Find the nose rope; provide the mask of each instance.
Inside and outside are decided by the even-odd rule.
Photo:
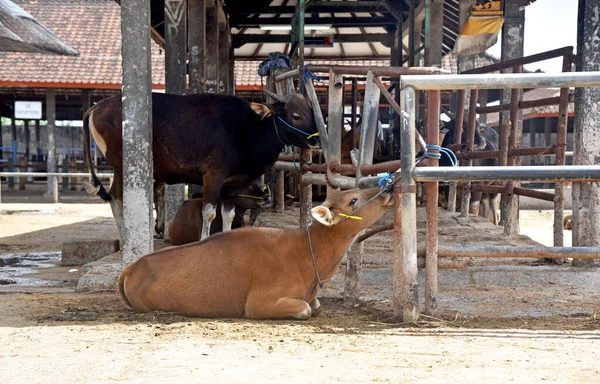
[[[354,210],[349,214],[338,214],[345,218],[341,220],[342,222],[348,219],[362,220],[362,217],[353,215],[358,211],[371,202],[380,195],[385,192],[391,192],[392,189],[397,180],[394,176],[396,172],[390,174],[385,176],[378,181],[378,185],[382,186],[381,190],[378,193],[368,200],[365,203]]]
[[[273,115],[273,123],[278,136],[279,140],[283,143],[279,135],[277,125],[275,121],[275,117],[276,117],[287,126],[293,130],[294,130],[307,136],[307,140],[314,137],[319,136],[319,132],[311,134],[301,130],[293,126],[279,116]]]

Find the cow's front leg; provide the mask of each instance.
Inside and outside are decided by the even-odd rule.
[[[220,192],[224,182],[225,176],[206,173],[203,177],[203,199],[202,220],[203,218],[201,236],[200,241],[210,236],[210,230],[212,222],[216,218],[217,207],[219,200]]]
[[[314,317],[318,316],[320,313],[322,309],[322,308],[318,299],[315,297],[309,304],[309,305],[311,309],[311,316]]]
[[[222,221],[223,222],[222,229],[223,232],[230,231],[232,228],[232,223],[235,217],[235,205],[233,199],[222,199],[221,209]]]
[[[270,297],[254,297],[250,296],[247,301],[245,308],[245,317],[252,319],[295,319],[306,320],[311,317],[311,308],[307,302],[302,300],[285,297],[276,298]]]

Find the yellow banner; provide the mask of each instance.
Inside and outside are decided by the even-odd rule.
[[[463,35],[468,35],[491,34],[498,33],[502,27],[504,19],[503,17],[469,17],[462,27],[460,34]]]

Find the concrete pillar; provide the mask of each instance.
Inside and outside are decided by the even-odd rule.
[[[150,33],[150,2],[142,0],[121,0],[122,68],[122,122],[123,166],[123,265],[131,264],[144,255],[153,252],[153,229],[154,225],[152,199],[153,170],[152,165],[152,99]]]
[[[187,0],[172,0],[165,2],[165,28],[166,32],[165,41],[165,49],[166,93],[182,95],[186,92],[186,50]],[[178,184],[170,185],[166,184],[164,194],[164,207],[156,207],[158,212],[159,209],[164,209],[164,224],[165,235],[180,206],[184,203],[185,184]]]
[[[228,23],[225,23],[222,29],[219,30],[219,37],[218,48],[219,52],[218,65],[219,70],[218,73],[218,93],[225,94],[230,94],[229,85],[229,81],[230,71],[229,71],[231,36],[230,29]]]
[[[204,93],[205,75],[205,41],[206,19],[205,0],[188,0],[188,18],[189,22],[188,39],[189,58],[190,86],[190,93]]]
[[[600,117],[598,113],[600,106],[600,88],[577,88],[575,92],[574,156],[573,163],[577,165],[600,165]],[[573,183],[573,246],[600,246],[600,183]],[[600,23],[600,0],[579,0],[577,71],[600,71],[600,31],[597,27]],[[600,265],[600,260],[574,259],[573,265],[583,267]]]
[[[525,7],[522,0],[505,0],[505,18],[502,33],[502,48],[501,55],[502,61],[523,57],[524,53],[524,35],[525,13]],[[502,222],[506,222],[506,216],[509,209],[512,211],[513,218],[511,227],[508,231],[512,234],[518,234],[520,230],[519,221],[519,195],[513,195],[512,199],[503,199],[501,204]],[[508,112],[501,112],[500,126],[508,122],[511,130],[517,137],[516,142],[518,147],[522,134],[522,111],[519,109],[517,121],[510,121]],[[511,90],[504,90],[502,94],[502,101],[506,104],[510,103],[511,97]],[[522,90],[519,91],[519,99],[522,99]],[[511,72],[509,69],[502,72]],[[515,184],[517,187],[520,183]]]
[[[55,89],[46,89],[46,112],[47,126],[46,126],[48,138],[47,167],[47,172],[57,172],[56,146],[55,137],[55,120],[56,116],[55,93]],[[48,188],[44,196],[47,198],[52,196],[54,192],[54,183],[56,182],[56,178],[48,178],[47,183]]]
[[[219,89],[218,85],[219,69],[219,37],[218,14],[218,8],[215,3],[214,6],[206,8],[206,69],[205,92],[210,93],[218,93]]]
[[[425,19],[425,66],[441,66],[443,30],[443,0],[426,0]]]

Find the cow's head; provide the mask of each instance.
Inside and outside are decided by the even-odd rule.
[[[479,127],[480,125],[478,120],[476,120],[476,126],[473,146],[473,150],[477,151],[485,149],[487,143],[485,138],[481,134]],[[449,131],[445,134],[442,146],[446,146],[450,144],[454,143],[455,131],[455,119],[445,123],[444,127]],[[467,139],[466,132],[468,124],[468,117],[465,116],[463,120],[463,128],[461,138],[461,143],[467,145]]]
[[[270,206],[272,201],[271,192],[269,186],[265,185],[261,186],[258,182],[254,182],[247,187],[239,194],[234,198],[235,205],[240,207],[244,209],[249,209],[264,208]]]
[[[314,120],[312,107],[307,98],[300,94],[295,93],[287,97],[288,98],[269,92],[267,93],[277,101],[273,104],[265,104],[251,103],[251,107],[263,120],[268,119],[273,129],[276,129],[279,137],[283,143],[293,145],[302,148],[319,148],[318,131]]]
[[[312,208],[311,213],[313,217],[320,223],[330,227],[334,225],[345,231],[348,231],[348,235],[355,235],[362,230],[367,228],[377,221],[393,203],[391,191],[382,191],[381,188],[372,188],[364,190],[355,189],[339,192],[332,192],[325,202],[319,206]]]

